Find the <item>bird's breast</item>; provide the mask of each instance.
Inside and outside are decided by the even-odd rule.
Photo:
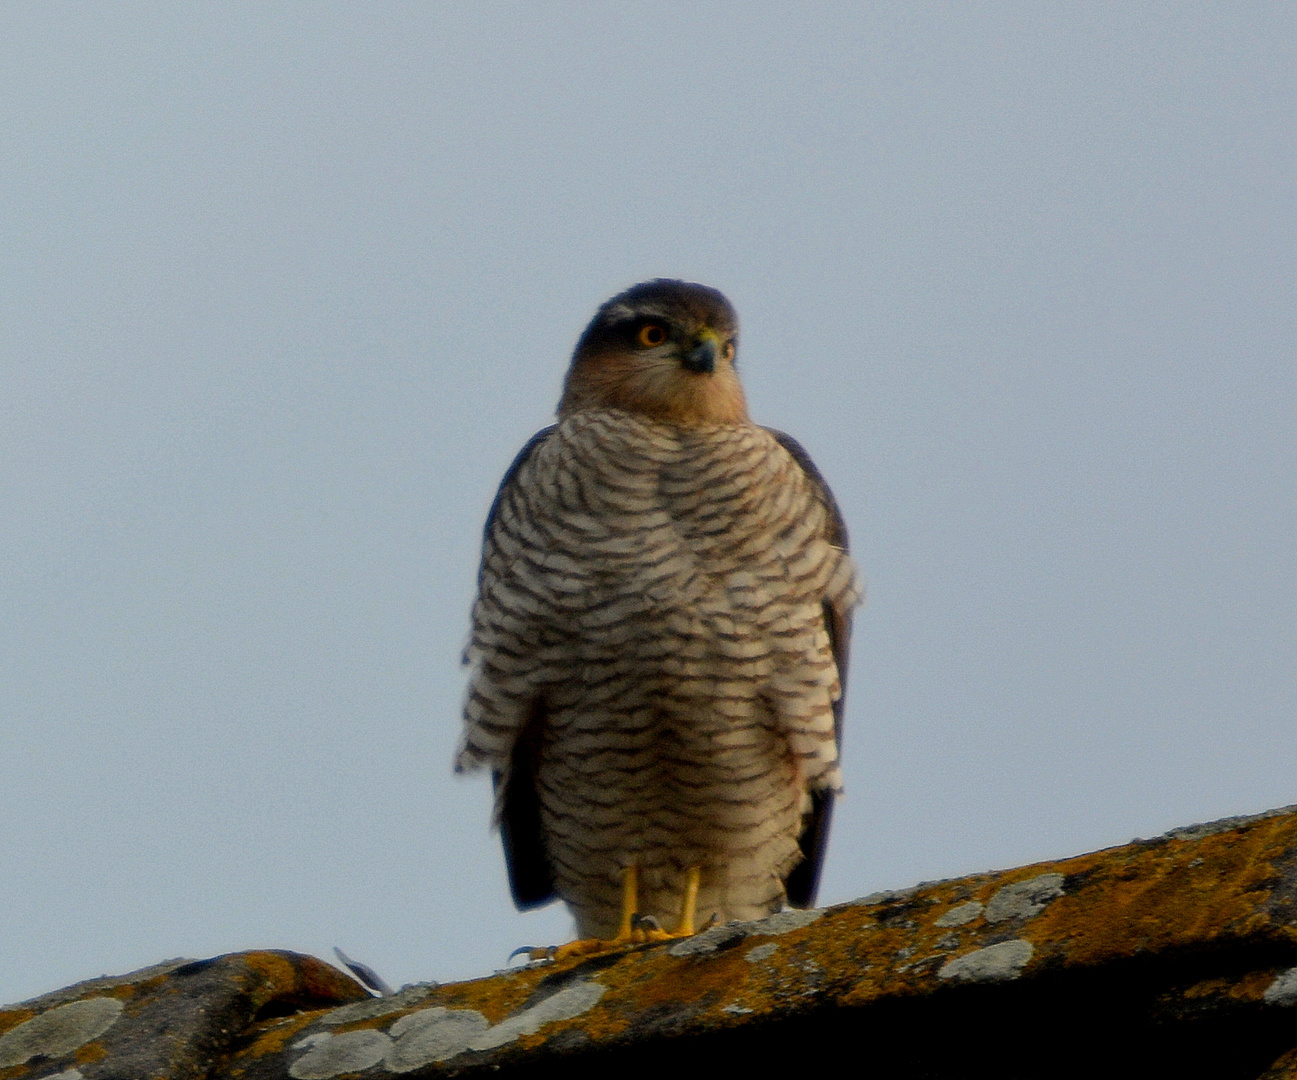
[[[625,415],[594,413],[568,418],[537,453],[517,518],[528,534],[527,553],[512,565],[529,595],[543,599],[565,641],[580,640],[583,653],[604,655],[619,650],[656,654],[666,667],[696,666],[706,658],[752,664],[763,649],[756,639],[788,623],[790,608],[819,610],[815,593],[827,555],[823,506],[812,496],[801,469],[765,430],[750,424],[681,429]]]

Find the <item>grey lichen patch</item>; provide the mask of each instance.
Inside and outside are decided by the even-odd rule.
[[[1019,977],[1034,953],[1034,948],[1030,942],[1016,939],[983,948],[949,961],[938,971],[938,977],[944,980],[955,979],[964,982],[995,982],[1011,980]]]
[[[123,1004],[119,999],[108,997],[95,997],[65,1004],[49,1010],[15,1027],[0,1037],[0,1069],[21,1064],[40,1054],[48,1058],[60,1058],[72,1052],[106,1032],[116,1021],[122,1012]]]
[[[377,1018],[391,1013],[403,1011],[417,1005],[431,993],[431,987],[424,985],[417,985],[404,988],[392,996],[357,1002],[332,1010],[318,1022],[322,1024],[333,1026]]]
[[[789,909],[778,912],[764,919],[748,924],[748,935],[766,934],[781,935],[808,926],[822,917],[825,913],[824,909]]]
[[[743,922],[736,921],[713,927],[670,947],[669,955],[680,958],[711,953],[745,937],[764,935],[771,936],[782,935],[809,925],[825,915],[825,909],[786,909],[760,920]]]
[[[390,1028],[393,1044],[386,1057],[386,1068],[397,1073],[412,1071],[429,1063],[445,1061],[469,1048],[476,1038],[485,1034],[492,1027],[484,1015],[474,1010],[449,1009],[439,1006],[418,1011],[401,1018]]]
[[[50,1076],[41,1078],[41,1080],[85,1080],[79,1069],[73,1068]]]
[[[961,926],[973,921],[982,914],[984,907],[979,901],[968,901],[951,908],[933,922],[936,927],[947,928]]]
[[[324,1032],[302,1041],[311,1048],[288,1067],[288,1075],[301,1080],[328,1080],[328,1076],[338,1076],[347,1072],[362,1072],[380,1062],[392,1045],[392,1041],[380,1031],[345,1031],[340,1035]]]
[[[1030,879],[1004,886],[994,894],[986,906],[984,917],[988,923],[996,923],[1014,918],[1029,919],[1039,914],[1051,900],[1063,895],[1064,876],[1059,873],[1046,873]]]
[[[1278,975],[1263,994],[1263,1001],[1267,1004],[1287,1007],[1292,1006],[1297,1006],[1297,968],[1292,968]]]
[[[711,928],[673,945],[668,950],[669,956],[681,958],[714,952],[746,936],[744,927],[751,924],[734,922]]]
[[[593,982],[578,982],[567,987],[518,1014],[504,1020],[470,1043],[470,1049],[484,1050],[493,1048],[515,1040],[522,1036],[536,1033],[542,1026],[557,1021],[575,1018],[592,1008],[606,994],[607,986]]]
[[[360,1030],[340,1034],[320,1033],[303,1042],[311,1047],[289,1067],[289,1074],[297,1080],[324,1080],[341,1074],[359,1072],[377,1065],[391,1047],[392,1040],[380,1031]]]
[[[769,942],[753,948],[746,953],[744,959],[750,963],[757,963],[766,960],[772,956],[777,952],[779,947],[778,943],[773,942]]]
[[[924,886],[923,884],[900,890],[889,890],[872,893],[850,902],[850,906],[873,906],[906,902],[915,898]]]
[[[592,1008],[604,995],[608,987],[594,982],[577,982],[564,988],[519,1013],[493,1026],[483,1014],[473,1009],[451,1009],[439,1005],[406,1014],[395,1021],[387,1033],[366,1029],[336,1034],[321,1032],[302,1040],[293,1047],[305,1051],[288,1070],[294,1080],[320,1080],[368,1069],[382,1062],[387,1071],[398,1074],[415,1071],[430,1064],[444,1062],[464,1052],[490,1050],[535,1033],[548,1024],[577,1017]]]

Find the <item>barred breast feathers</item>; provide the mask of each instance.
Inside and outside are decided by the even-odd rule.
[[[615,409],[580,411],[534,438],[506,475],[489,518],[471,641],[465,657],[472,669],[458,769],[507,770],[512,744],[526,722],[532,700],[560,681],[582,680],[591,663],[610,663],[628,648],[642,661],[655,660],[663,673],[705,694],[701,681],[721,690],[732,680],[758,678],[811,783],[837,788],[835,703],[844,659],[823,627],[825,609],[844,624],[859,592],[840,519],[828,490],[796,442],[748,423],[681,428]],[[653,655],[664,639],[682,645],[684,655]]]

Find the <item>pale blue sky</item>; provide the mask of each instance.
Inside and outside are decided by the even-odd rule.
[[[566,939],[566,914],[512,912],[485,783],[450,776],[463,680],[459,667],[483,518],[501,473],[526,436],[549,420],[572,343],[599,302],[634,281],[667,274],[721,287],[742,317],[741,363],[754,416],[803,440],[838,493],[871,594],[857,622],[845,752],[848,793],[837,816],[822,900],[1080,852],[1191,822],[1297,802],[1297,288],[1297,14],[1290,4],[969,3],[151,4],[10,3],[0,6],[0,806],[0,1001],[164,959],[270,946],[328,955],[335,943],[395,983],[486,974],[516,946]]]

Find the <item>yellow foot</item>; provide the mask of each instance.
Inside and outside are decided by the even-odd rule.
[[[611,939],[578,939],[561,946],[539,947],[524,947],[517,950],[509,958],[525,953],[532,961],[547,959],[554,962],[575,957],[596,955],[628,948],[636,945],[676,940],[692,936],[697,932],[695,925],[697,897],[700,883],[700,867],[692,867],[687,871],[685,888],[679,921],[674,932],[664,931],[655,918],[638,914],[638,869],[632,865],[626,869],[623,880],[621,921],[617,935]]]
[[[552,946],[546,949],[532,949],[529,954],[532,959],[547,959],[557,962],[575,957],[591,956],[621,950],[640,943],[635,936],[624,938],[620,936],[612,939],[578,939],[559,946]]]

